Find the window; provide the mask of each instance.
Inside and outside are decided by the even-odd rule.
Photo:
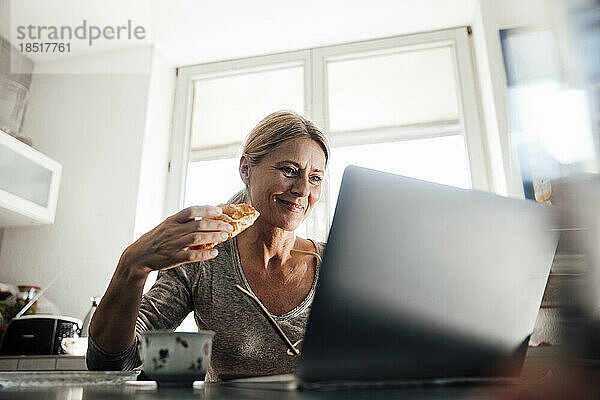
[[[304,113],[303,83],[303,73],[304,65],[275,64],[266,69],[237,69],[224,76],[206,77],[194,81],[191,133],[191,144],[192,160],[199,158],[203,159],[210,158],[210,150],[229,149],[235,152],[250,128],[266,115],[276,109],[290,109],[302,114]]]
[[[332,152],[331,162],[329,166],[330,186],[336,189],[330,192],[329,215],[333,216],[343,172],[348,165],[355,165],[374,169],[463,188],[471,187],[463,137],[460,134],[435,138],[400,141],[396,142],[337,147]]]
[[[412,50],[401,47],[393,47],[384,52],[353,53],[340,59],[333,57],[327,60],[327,91],[328,95],[329,127],[330,132],[341,132],[395,126],[404,126],[445,121],[457,122],[459,113],[453,54],[453,49],[449,44],[438,47]]]
[[[193,83],[193,102],[191,112],[190,141],[189,159],[186,177],[184,207],[192,205],[224,203],[243,187],[238,171],[240,149],[247,134],[263,117],[276,110],[283,109],[295,111],[301,115],[305,115],[305,68],[307,68],[304,57],[308,53],[296,53],[290,57],[289,61],[263,64],[260,59],[245,68],[233,64],[233,69],[199,76]],[[297,234],[306,235],[305,223]]]
[[[174,124],[174,139],[172,159],[171,199],[167,199],[172,212],[193,204],[217,204],[230,198],[242,185],[238,172],[239,150],[246,136],[259,120],[275,110],[290,109],[314,121],[330,137],[332,153],[321,200],[296,234],[326,241],[344,168],[352,164],[465,188],[487,189],[487,173],[482,143],[468,35],[465,27],[450,30],[311,49],[302,51],[181,68],[178,77]]]
[[[487,189],[487,178],[481,141],[470,54],[466,29],[458,29],[355,43],[182,68],[179,75],[175,123],[175,140],[183,143],[175,147],[172,162],[174,166],[175,196],[170,202],[174,211],[193,204],[217,204],[230,198],[242,185],[238,173],[239,151],[246,136],[261,118],[275,110],[290,109],[313,120],[330,136],[333,152],[322,199],[314,212],[297,233],[321,240],[326,240],[343,170],[346,165],[353,164],[466,188]]]
[[[475,97],[466,43],[466,32],[454,30],[436,38],[428,36],[401,37],[371,42],[333,46],[317,50],[314,59],[323,75],[318,77],[324,101],[323,116],[333,146],[329,175],[329,188],[328,217],[332,218],[344,168],[352,164],[459,187],[487,189],[481,142],[478,130],[478,109],[464,102],[465,96]],[[467,125],[473,127],[467,133]]]

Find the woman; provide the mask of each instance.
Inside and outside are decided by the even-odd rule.
[[[217,241],[231,229],[231,224],[209,218],[220,214],[221,208],[209,206],[191,206],[171,216],[128,247],[123,253],[107,290],[91,321],[87,363],[89,369],[102,370],[134,369],[141,364],[136,347],[142,331],[161,329],[175,329],[191,310],[198,327],[215,331],[211,364],[205,377],[208,382],[231,376],[293,373],[297,359],[287,354],[287,347],[267,320],[235,286],[237,284],[254,293],[278,323],[293,344],[303,337],[319,271],[315,257],[291,257],[290,250],[294,249],[322,253],[324,245],[295,236],[294,231],[306,218],[320,197],[322,182],[329,155],[329,146],[326,138],[313,123],[292,112],[281,111],[268,115],[252,131],[246,141],[238,170],[246,187],[229,201],[252,204],[261,214],[253,225],[235,237],[218,245],[213,250],[193,251],[190,246]],[[156,283],[142,298],[142,292],[147,275],[154,270],[160,270]]]

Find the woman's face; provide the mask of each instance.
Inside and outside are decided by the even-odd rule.
[[[317,142],[309,138],[298,138],[283,142],[277,146],[256,165],[248,165],[246,158],[242,158],[240,165],[240,171],[243,181],[248,185],[253,206],[261,213],[261,218],[272,226],[291,231],[295,230],[308,215],[320,197],[326,162],[325,153]],[[244,165],[248,166],[246,176],[244,170]]]

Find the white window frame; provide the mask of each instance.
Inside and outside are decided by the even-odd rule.
[[[179,68],[177,77],[173,124],[173,130],[170,154],[170,166],[165,203],[166,215],[170,215],[183,208],[188,162],[195,161],[221,159],[234,157],[238,154],[239,146],[207,150],[190,155],[190,147],[194,83],[196,80],[212,78],[219,76],[237,75],[241,70],[243,73],[265,71],[292,66],[304,66],[304,115],[311,120],[311,91],[310,50],[302,50],[255,57],[218,62]],[[254,127],[248,127],[248,131]]]
[[[190,155],[189,148],[191,128],[194,80],[224,75],[235,75],[237,71],[258,71],[272,69],[274,64],[289,65],[304,65],[304,116],[312,120],[329,135],[332,147],[437,137],[464,133],[465,144],[469,161],[469,170],[472,188],[485,191],[489,190],[489,167],[480,118],[479,98],[476,89],[471,46],[466,26],[438,31],[315,48],[304,50],[184,67],[178,70],[174,113],[169,176],[165,211],[169,216],[183,207],[188,162],[235,157],[240,146],[206,151]],[[326,68],[327,62],[348,58],[355,58],[357,53],[386,52],[400,47],[402,51],[451,45],[453,50],[459,101],[459,119],[445,123],[425,124],[388,128],[364,129],[342,135],[329,133],[327,102],[327,79]],[[307,221],[308,237],[323,229],[323,221],[314,221],[314,211]],[[328,185],[326,184],[318,207],[324,207],[326,215],[330,218]],[[369,141],[365,141],[365,134],[369,135]]]
[[[370,139],[368,143],[373,143],[445,136],[465,132],[465,142],[467,146],[472,187],[479,190],[488,190],[487,166],[479,117],[478,95],[475,87],[473,65],[471,58],[467,28],[455,28],[454,29],[347,44],[326,47],[313,50],[313,74],[315,84],[313,88],[318,105],[313,111],[313,116],[329,132],[332,147],[366,143],[361,138],[368,133]],[[398,48],[407,51],[423,48],[436,48],[446,46],[453,46],[455,58],[455,68],[459,99],[459,121],[449,121],[445,124],[422,124],[393,128],[364,129],[338,135],[330,132],[329,127],[327,104],[327,88],[326,65],[328,61],[356,58],[355,54],[380,51],[385,54],[387,50]]]

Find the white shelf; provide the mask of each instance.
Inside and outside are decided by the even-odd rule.
[[[0,130],[0,227],[11,227],[50,224],[54,222],[55,213],[58,196],[62,167],[58,162],[4,132]]]

